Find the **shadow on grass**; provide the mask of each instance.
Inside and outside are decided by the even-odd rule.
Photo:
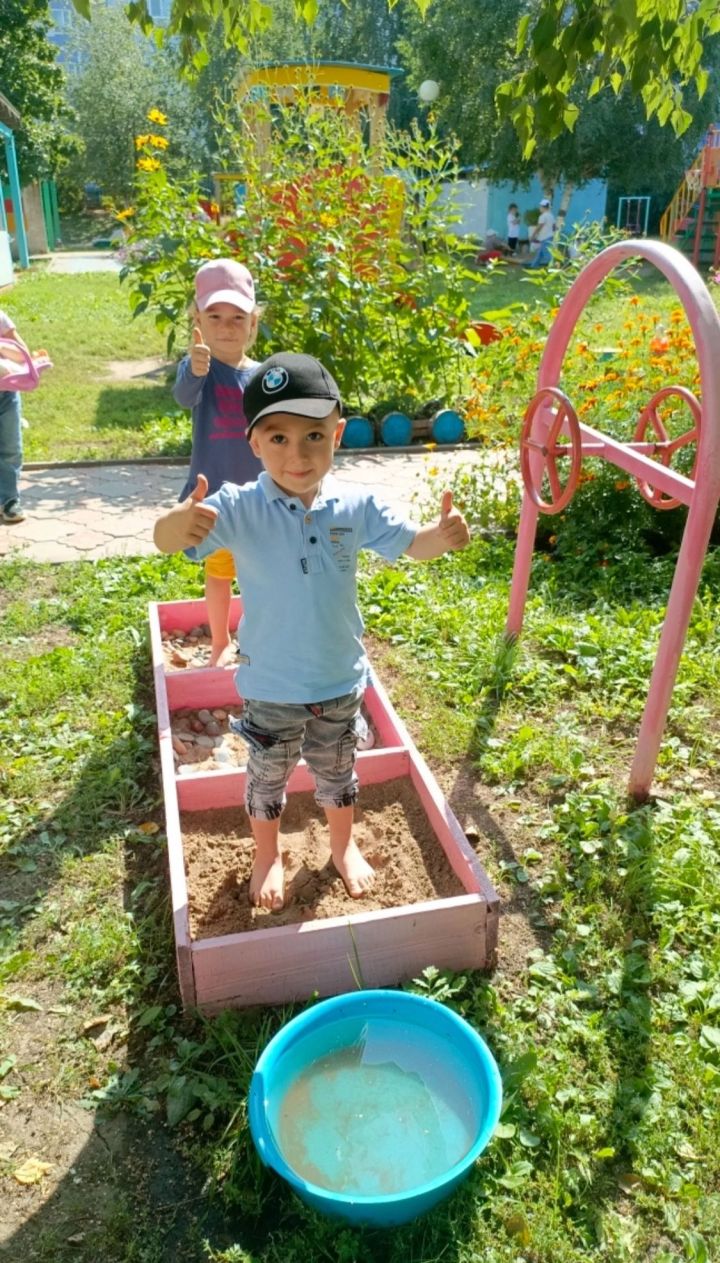
[[[627,839],[627,856],[624,876],[614,886],[614,913],[620,923],[618,931],[624,946],[614,989],[615,1003],[603,1007],[603,1018],[607,1048],[614,1076],[614,1089],[607,1113],[606,1132],[595,1147],[591,1178],[583,1196],[590,1224],[596,1236],[602,1211],[615,1208],[644,1185],[635,1168],[636,1142],[643,1125],[643,1118],[657,1089],[656,1077],[651,1057],[652,1008],[650,990],[652,983],[651,956],[656,945],[652,914],[655,906],[655,855],[652,807],[647,806],[630,813],[624,833]]]
[[[168,385],[142,379],[135,385],[119,384],[103,388],[98,396],[94,428],[99,432],[118,429],[142,432],[158,419],[176,408]]]
[[[12,1263],[97,1263],[100,1259],[113,1263],[199,1263],[207,1258],[201,1242],[210,1233],[225,1245],[237,1240],[236,1222],[225,1229],[222,1209],[209,1205],[205,1184],[207,1173],[183,1153],[184,1136],[166,1125],[163,1086],[157,1081],[179,1041],[198,1039],[199,1023],[179,1012],[163,834],[149,837],[128,823],[158,814],[159,769],[155,752],[155,722],[150,665],[141,649],[133,657],[135,714],[132,735],[89,758],[68,796],[43,820],[40,840],[35,829],[0,859],[0,884],[5,912],[12,906],[17,929],[56,887],[62,902],[63,867],[69,856],[80,860],[111,851],[118,833],[125,833],[123,896],[117,915],[131,921],[136,940],[132,960],[88,959],[90,976],[83,979],[86,998],[95,982],[101,995],[110,986],[114,967],[122,980],[111,1008],[110,1029],[117,1023],[109,1067],[98,1074],[111,1073],[106,1108],[95,1109],[91,1077],[84,1100],[56,1101],[54,1094],[24,1092],[3,1111],[4,1134],[15,1142],[19,1162],[32,1151],[65,1171],[53,1194],[39,1202],[36,1191],[9,1182],[6,1225],[21,1219],[20,1226],[0,1240],[0,1258]],[[58,1073],[56,1062],[63,1049],[91,1038],[82,1021],[94,1012],[91,999],[80,999],[76,1011],[53,1003],[55,990],[51,979],[43,990],[49,1010],[23,1013],[11,1030],[19,1064],[47,1064],[50,1077]],[[77,940],[90,929],[96,908],[90,905],[87,918],[53,926],[55,963],[82,949]],[[151,1005],[161,1005],[163,1021],[150,1025],[142,1018]],[[123,1029],[122,1006],[130,1013],[126,1034]],[[247,1084],[237,1082],[237,1095],[240,1100]],[[93,1063],[81,1052],[79,1066]]]
[[[642,1187],[642,1180],[634,1175],[635,1143],[654,1090],[650,1050],[651,1030],[651,954],[653,947],[654,869],[653,808],[645,805],[629,812],[623,833],[627,848],[622,877],[609,872],[606,891],[602,879],[594,897],[613,904],[616,938],[625,945],[612,990],[616,1002],[603,1005],[599,1026],[604,1027],[606,1054],[612,1066],[613,1082],[603,1135],[587,1158],[579,1209],[573,1196],[567,1197],[568,1238],[577,1230],[569,1221],[582,1222],[587,1243],[601,1238],[600,1222],[603,1212],[618,1209],[630,1193]],[[527,933],[519,945],[525,952],[521,973],[527,970],[527,952],[536,945],[549,954],[553,948],[554,931],[546,927],[544,905],[529,885],[514,883],[510,896],[503,899],[498,952],[500,974],[518,973],[517,945],[503,943],[503,923],[508,916],[521,920]],[[502,636],[498,641],[468,748],[468,758],[475,763],[486,749],[512,682],[519,642]],[[523,863],[507,833],[481,802],[473,812],[474,821],[500,861],[512,865]],[[555,1134],[546,1136],[548,1174],[565,1169],[573,1141],[555,1123]],[[597,856],[587,857],[579,851],[568,862],[577,886],[593,890],[597,883]],[[532,1132],[539,1129],[540,1120],[531,1104],[518,1100],[517,1122]],[[569,961],[564,967],[583,986],[593,987],[593,979],[579,952],[577,962]],[[448,797],[457,813],[467,808],[467,788],[459,778]],[[503,1072],[512,1096],[519,1085],[512,1085],[513,1065]],[[478,1015],[480,1029],[492,1031]],[[533,1059],[535,1050],[529,1046],[527,1056]],[[557,1188],[559,1203],[565,1194]],[[563,955],[577,951],[573,945]]]
[[[150,665],[141,646],[133,656],[133,733],[90,756],[66,798],[42,822],[43,835],[56,843],[39,847],[36,830],[22,839],[13,856],[0,859],[0,884],[21,920],[58,887],[62,907],[63,865],[70,855],[80,860],[111,851],[119,833],[125,832],[122,913],[131,921],[136,941],[132,957],[116,962],[129,1021],[109,1046],[114,1065],[98,1069],[102,1088],[90,1081],[84,1099],[57,1106],[26,1092],[8,1105],[3,1118],[23,1157],[32,1150],[64,1171],[58,1186],[40,1203],[38,1191],[12,1186],[12,1212],[6,1222],[19,1225],[0,1242],[0,1260],[57,1263],[207,1263],[206,1241],[217,1252],[234,1249],[243,1263],[344,1258],[364,1263],[402,1263],[443,1258],[443,1263],[460,1263],[472,1238],[482,1180],[477,1171],[450,1202],[422,1221],[390,1232],[364,1232],[323,1219],[297,1201],[284,1183],[260,1166],[249,1136],[244,1106],[252,1069],[263,1046],[289,1016],[287,1008],[227,1012],[210,1021],[180,1014],[163,834],[148,835],[129,824],[158,816],[160,775],[155,746],[155,718]],[[102,997],[112,980],[113,961],[100,957],[96,974],[84,978],[84,993],[75,1011],[59,1019],[40,1012],[24,1012],[51,1066],[60,1048],[90,1038],[83,1021],[92,1014],[92,983]],[[63,929],[62,918],[52,929],[54,962],[81,949],[75,939],[86,927],[75,917]],[[37,867],[30,873],[18,871],[18,856],[33,857]],[[117,1013],[119,1002],[100,1000]],[[179,1121],[170,1128],[167,1111]]]

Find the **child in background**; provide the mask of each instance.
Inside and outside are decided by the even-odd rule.
[[[180,364],[172,395],[181,406],[192,408],[192,448],[190,470],[179,500],[184,501],[196,485],[198,472],[205,476],[211,493],[218,491],[224,480],[239,485],[256,479],[263,468],[247,442],[243,390],[258,363],[247,354],[257,335],[258,317],[253,279],[248,269],[234,259],[215,259],[202,265],[195,276],[194,325],[191,348]],[[229,627],[229,614],[235,570],[231,553],[224,548],[205,558],[205,596],[211,636],[210,666],[226,666],[234,656]]]
[[[23,458],[21,400],[19,391],[0,390],[0,520],[10,525],[21,523],[26,518],[19,497],[19,480]],[[7,366],[0,376],[6,376],[17,371],[18,367],[25,362],[23,352],[27,350],[15,327],[13,319],[0,309],[0,338],[16,344],[19,363],[15,363],[15,353],[11,346],[2,352],[7,361]]]
[[[244,614],[239,630],[239,667],[235,680],[244,708],[238,729],[249,747],[245,802],[256,848],[249,893],[252,904],[275,911],[284,903],[284,880],[279,828],[288,778],[302,755],[316,778],[316,797],[328,820],[332,860],[351,898],[361,898],[374,882],[374,871],[351,836],[358,781],[354,769],[357,742],[366,728],[359,710],[370,670],[362,641],[363,625],[357,603],[356,571],[359,551],[369,549],[392,561],[404,554],[425,561],[466,546],[470,538],[463,516],[453,508],[451,492],[443,493],[439,519],[423,527],[406,520],[367,488],[345,486],[330,473],[345,424],[338,387],[326,369],[311,356],[285,353],[269,357],[247,383],[244,400],[250,445],[265,467],[257,482],[240,487],[226,484],[207,500],[207,482],[201,471],[187,499],[157,519],[154,536],[157,547],[166,554],[182,550],[199,560],[219,547],[232,549],[243,594]]]
[[[517,204],[513,202],[509,204],[507,216],[507,244],[512,255],[516,253],[518,245],[520,222],[519,210]]]

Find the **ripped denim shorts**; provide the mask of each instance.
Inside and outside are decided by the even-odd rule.
[[[242,717],[231,722],[232,729],[243,737],[249,747],[245,803],[249,816],[262,819],[276,819],[281,813],[286,801],[286,785],[292,771],[302,756],[314,775],[316,783],[315,798],[319,805],[333,807],[351,806],[358,798],[358,781],[354,770],[357,743],[367,735],[367,725],[360,711],[363,694],[351,694],[311,704],[278,703],[249,699],[244,699]]]

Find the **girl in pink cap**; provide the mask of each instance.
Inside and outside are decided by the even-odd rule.
[[[179,366],[173,393],[176,402],[192,410],[192,445],[190,470],[179,499],[184,500],[195,485],[198,472],[206,476],[212,491],[218,490],[224,481],[240,485],[255,480],[263,468],[247,442],[243,401],[244,387],[258,363],[247,355],[256,338],[259,313],[255,298],[254,281],[248,269],[234,258],[213,259],[202,265],[195,276],[195,299],[192,310],[194,324],[191,347]],[[205,597],[211,636],[210,666],[227,666],[235,655],[229,627],[229,615],[235,569],[231,552],[221,548],[205,560]]]

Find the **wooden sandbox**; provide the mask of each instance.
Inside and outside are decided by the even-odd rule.
[[[494,960],[500,901],[431,773],[376,677],[366,692],[365,705],[377,738],[374,748],[358,752],[356,768],[361,787],[406,777],[464,894],[377,911],[362,911],[362,901],[354,901],[348,915],[273,927],[264,922],[257,929],[210,938],[192,938],[187,875],[180,814],[230,807],[244,812],[245,769],[238,767],[196,771],[193,775],[180,775],[173,756],[171,715],[182,708],[235,706],[238,702],[233,668],[171,670],[166,666],[162,634],[175,629],[186,632],[206,621],[204,600],[150,604],[149,613],[177,960],[183,1005],[211,1013],[230,1007],[281,1003],[369,987],[392,985],[416,975],[429,965],[456,970],[487,967]],[[290,777],[288,795],[305,792],[315,787],[311,774],[302,761]],[[230,623],[235,629],[241,614],[241,598],[234,598]]]

